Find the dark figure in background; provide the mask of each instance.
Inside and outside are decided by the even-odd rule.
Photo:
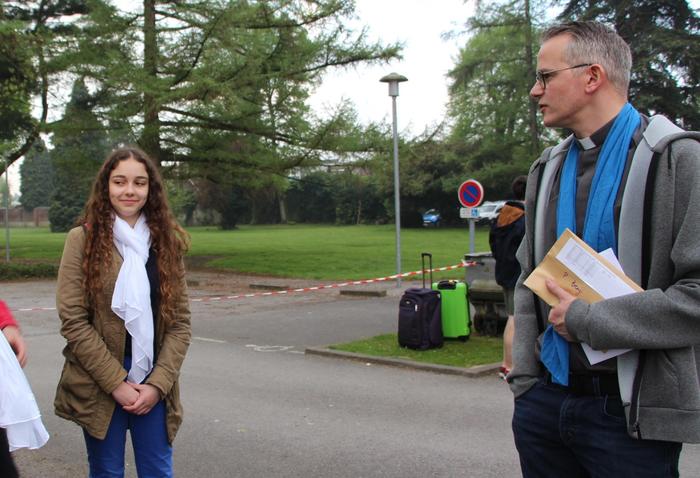
[[[489,236],[490,249],[496,262],[495,269],[495,280],[503,289],[505,306],[508,317],[503,334],[503,358],[499,373],[504,380],[512,368],[512,345],[514,333],[514,291],[521,269],[515,255],[525,233],[525,220],[524,201],[527,176],[522,175],[515,178],[511,186],[514,200],[507,201],[492,224]]]

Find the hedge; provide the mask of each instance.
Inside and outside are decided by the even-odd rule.
[[[0,281],[37,278],[56,278],[58,271],[58,265],[46,263],[36,263],[4,262],[0,264]]]

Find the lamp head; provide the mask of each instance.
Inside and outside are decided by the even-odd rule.
[[[400,82],[404,82],[408,80],[405,76],[399,74],[394,72],[393,72],[381,78],[380,82],[388,83],[389,87],[389,96],[395,97],[399,95],[399,91],[398,86]]]

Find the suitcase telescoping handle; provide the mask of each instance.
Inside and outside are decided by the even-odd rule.
[[[422,254],[421,252],[422,274],[422,278],[423,288],[426,288],[425,279],[426,268],[425,267],[425,258],[427,257],[429,261],[430,283],[431,286],[432,284],[432,255],[431,253],[423,252]]]

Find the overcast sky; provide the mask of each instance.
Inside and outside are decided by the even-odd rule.
[[[399,130],[407,130],[415,134],[422,132],[425,126],[440,122],[444,116],[447,93],[447,72],[453,67],[460,46],[466,43],[465,35],[451,40],[442,40],[443,34],[455,30],[460,31],[473,11],[473,1],[466,3],[461,0],[434,0],[430,3],[423,0],[356,0],[356,13],[359,18],[350,24],[358,29],[361,24],[368,26],[371,39],[386,43],[399,42],[404,44],[403,59],[385,65],[338,70],[325,76],[323,82],[312,99],[311,104],[318,111],[323,111],[327,104],[336,104],[342,96],[349,99],[355,104],[362,121],[391,121],[391,99],[388,95],[388,85],[378,81],[387,73],[396,72],[406,77],[408,81],[400,84],[397,102],[397,115]]]

